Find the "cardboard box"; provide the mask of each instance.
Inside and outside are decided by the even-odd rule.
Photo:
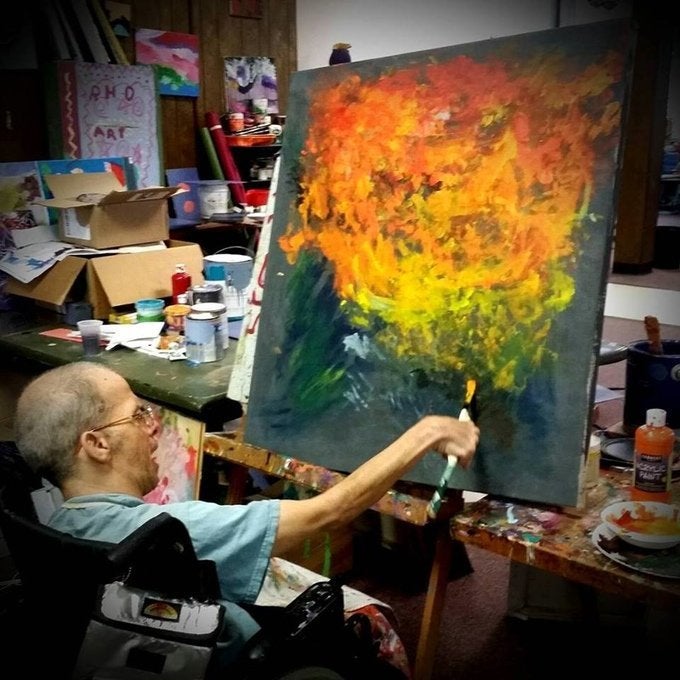
[[[50,199],[39,199],[34,202],[59,210],[59,238],[66,242],[98,249],[148,243],[169,239],[168,199],[183,190],[178,187],[149,187],[137,190],[125,191],[113,173],[92,173],[62,174],[47,175],[45,179],[54,197]]]
[[[82,256],[69,256],[60,261],[41,276],[26,284],[10,278],[5,284],[5,292],[33,299],[50,308],[64,312],[66,302],[84,300],[92,304],[94,317],[106,320],[114,307],[133,304],[136,300],[144,298],[169,298],[171,294],[171,278],[177,263],[184,263],[192,279],[192,284],[203,283],[203,255],[199,244],[170,240],[166,242],[167,248],[141,252],[116,254],[89,258]]]

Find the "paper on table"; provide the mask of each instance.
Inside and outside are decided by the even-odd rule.
[[[110,340],[105,350],[109,350],[119,345],[129,346],[140,341],[150,340],[159,336],[165,322],[142,322],[134,324],[106,324],[102,326],[102,334]],[[132,349],[138,349],[134,345]]]

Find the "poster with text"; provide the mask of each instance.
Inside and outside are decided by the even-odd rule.
[[[52,158],[82,158],[127,157],[134,166],[138,177],[138,188],[163,185],[157,82],[151,65],[123,65],[62,61],[56,62],[54,78],[49,81],[57,89],[48,99],[50,105],[49,118],[49,141]]]

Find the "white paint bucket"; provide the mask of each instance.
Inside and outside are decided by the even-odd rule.
[[[198,182],[198,192],[201,217],[205,219],[209,218],[214,214],[223,214],[230,212],[230,192],[227,182],[220,180],[207,180]]]
[[[217,339],[225,350],[229,345],[229,334],[227,310],[225,304],[214,302],[200,302],[191,305],[191,313],[200,318],[202,314],[216,315],[216,318],[213,320],[216,327]]]
[[[224,348],[221,330],[221,319],[219,313],[210,311],[197,311],[191,310],[185,320],[185,343],[186,359],[193,363],[207,363],[221,360],[224,356]]]
[[[220,281],[225,282],[227,314],[230,319],[238,319],[244,316],[253,267],[253,255],[248,254],[219,252],[204,257],[204,275],[207,282],[213,282]],[[244,248],[247,253],[251,252]]]

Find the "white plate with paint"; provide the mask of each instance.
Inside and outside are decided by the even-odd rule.
[[[591,539],[597,550],[610,559],[623,566],[649,575],[667,578],[680,579],[680,545],[662,550],[650,550],[636,547],[617,536],[606,524],[602,523],[593,531]]]

